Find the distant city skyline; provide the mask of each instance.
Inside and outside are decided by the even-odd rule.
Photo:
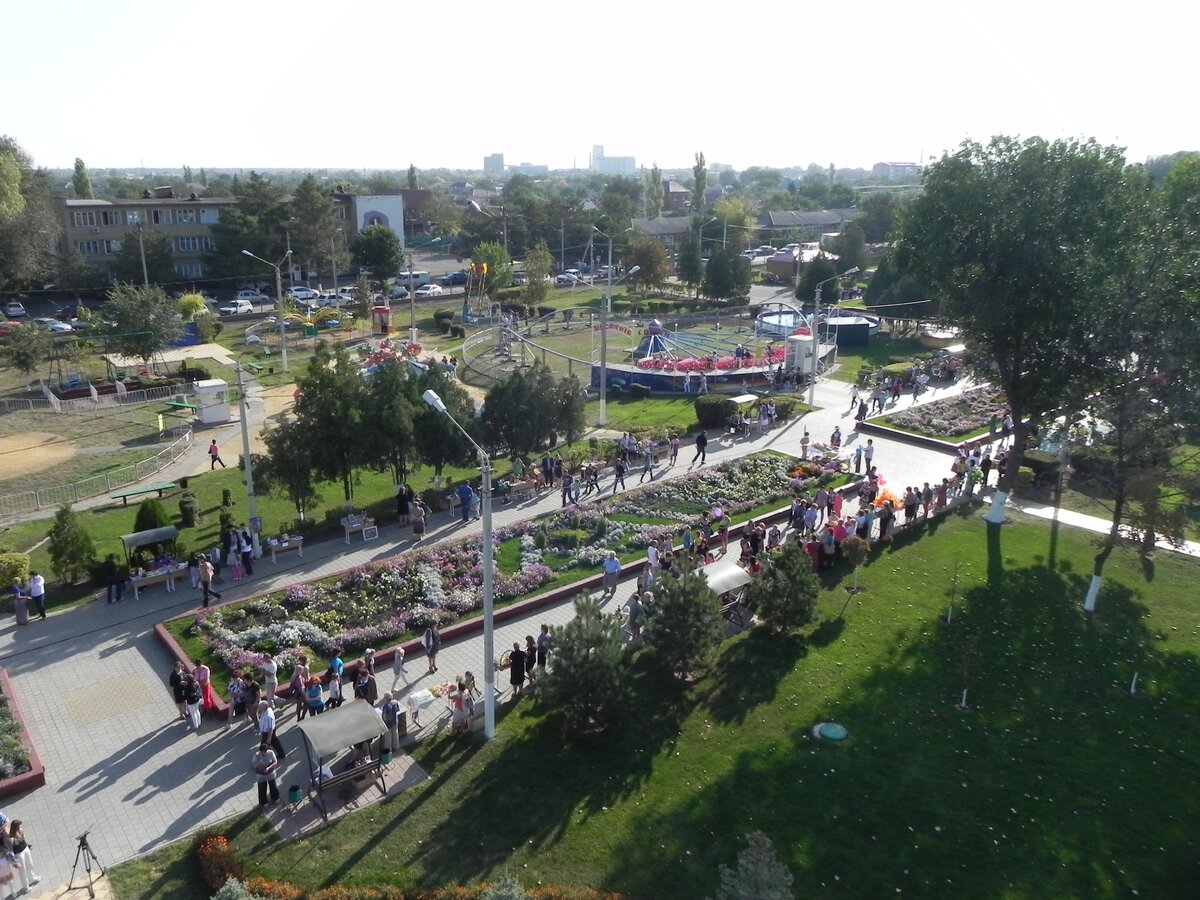
[[[556,16],[514,9],[503,15],[478,0],[456,5],[387,5],[347,0],[335,8],[307,0],[279,6],[214,0],[199,18],[192,8],[129,0],[86,11],[65,0],[46,0],[9,9],[6,24],[15,39],[0,58],[0,76],[8,87],[0,127],[46,168],[68,168],[78,156],[93,168],[268,168],[361,170],[440,169],[480,170],[486,154],[558,169],[589,169],[591,147],[665,169],[690,169],[696,152],[731,166],[871,168],[876,162],[926,162],[970,139],[985,141],[994,135],[1090,138],[1124,147],[1131,162],[1200,146],[1192,115],[1191,39],[1200,18],[1195,8],[1146,0],[1135,7],[1013,2],[998,7],[925,0],[901,6],[879,2],[738,12],[713,0],[646,4],[612,0],[601,15]],[[796,38],[785,42],[778,28],[791,22]],[[487,23],[476,40],[470,22]]]

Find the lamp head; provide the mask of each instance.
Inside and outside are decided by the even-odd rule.
[[[249,251],[244,249],[241,251],[242,255],[253,258],[255,256]]]
[[[432,408],[441,413],[446,414],[448,409],[438,394],[432,389],[427,389],[422,395],[422,399]]]
[[[641,267],[637,265],[635,265],[626,272],[627,276],[631,276],[635,275],[639,272]]]
[[[857,266],[855,266],[842,273],[842,277],[846,276],[859,273],[861,269]]]

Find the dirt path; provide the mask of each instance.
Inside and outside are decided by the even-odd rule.
[[[77,452],[74,444],[62,440],[58,435],[40,432],[25,432],[20,434],[0,438],[0,467],[4,472],[6,477],[28,474],[52,468],[73,457]]]

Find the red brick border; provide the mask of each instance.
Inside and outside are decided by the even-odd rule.
[[[45,769],[34,746],[12,684],[5,670],[0,667],[0,689],[7,701],[11,717],[18,724],[21,741],[28,751],[28,756],[31,767],[30,771],[4,780],[0,780],[0,797],[8,797],[43,786],[46,782]]]

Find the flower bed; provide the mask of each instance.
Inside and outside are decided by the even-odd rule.
[[[996,387],[985,386],[964,392],[959,395],[920,405],[875,419],[878,424],[938,439],[963,439],[987,432],[994,420],[998,427],[1007,403],[1003,391]]]
[[[45,784],[45,770],[33,748],[10,682],[4,670],[0,668],[0,797],[11,796]]]
[[[187,636],[205,641],[218,661],[233,672],[258,664],[262,652],[270,651],[284,670],[302,653],[319,658],[393,645],[435,623],[443,626],[481,607],[481,546],[478,538],[462,538],[354,569],[326,580],[296,584],[281,592],[201,612],[185,627]],[[493,583],[498,604],[530,595],[566,571],[578,570],[581,576],[595,571],[610,548],[621,554],[638,551],[685,526],[698,522],[701,514],[716,507],[732,517],[834,479],[844,465],[835,459],[805,461],[766,453],[632,490],[620,496],[496,530],[495,544],[518,539],[520,550],[517,572],[497,571]],[[670,525],[625,520],[638,517]]]

